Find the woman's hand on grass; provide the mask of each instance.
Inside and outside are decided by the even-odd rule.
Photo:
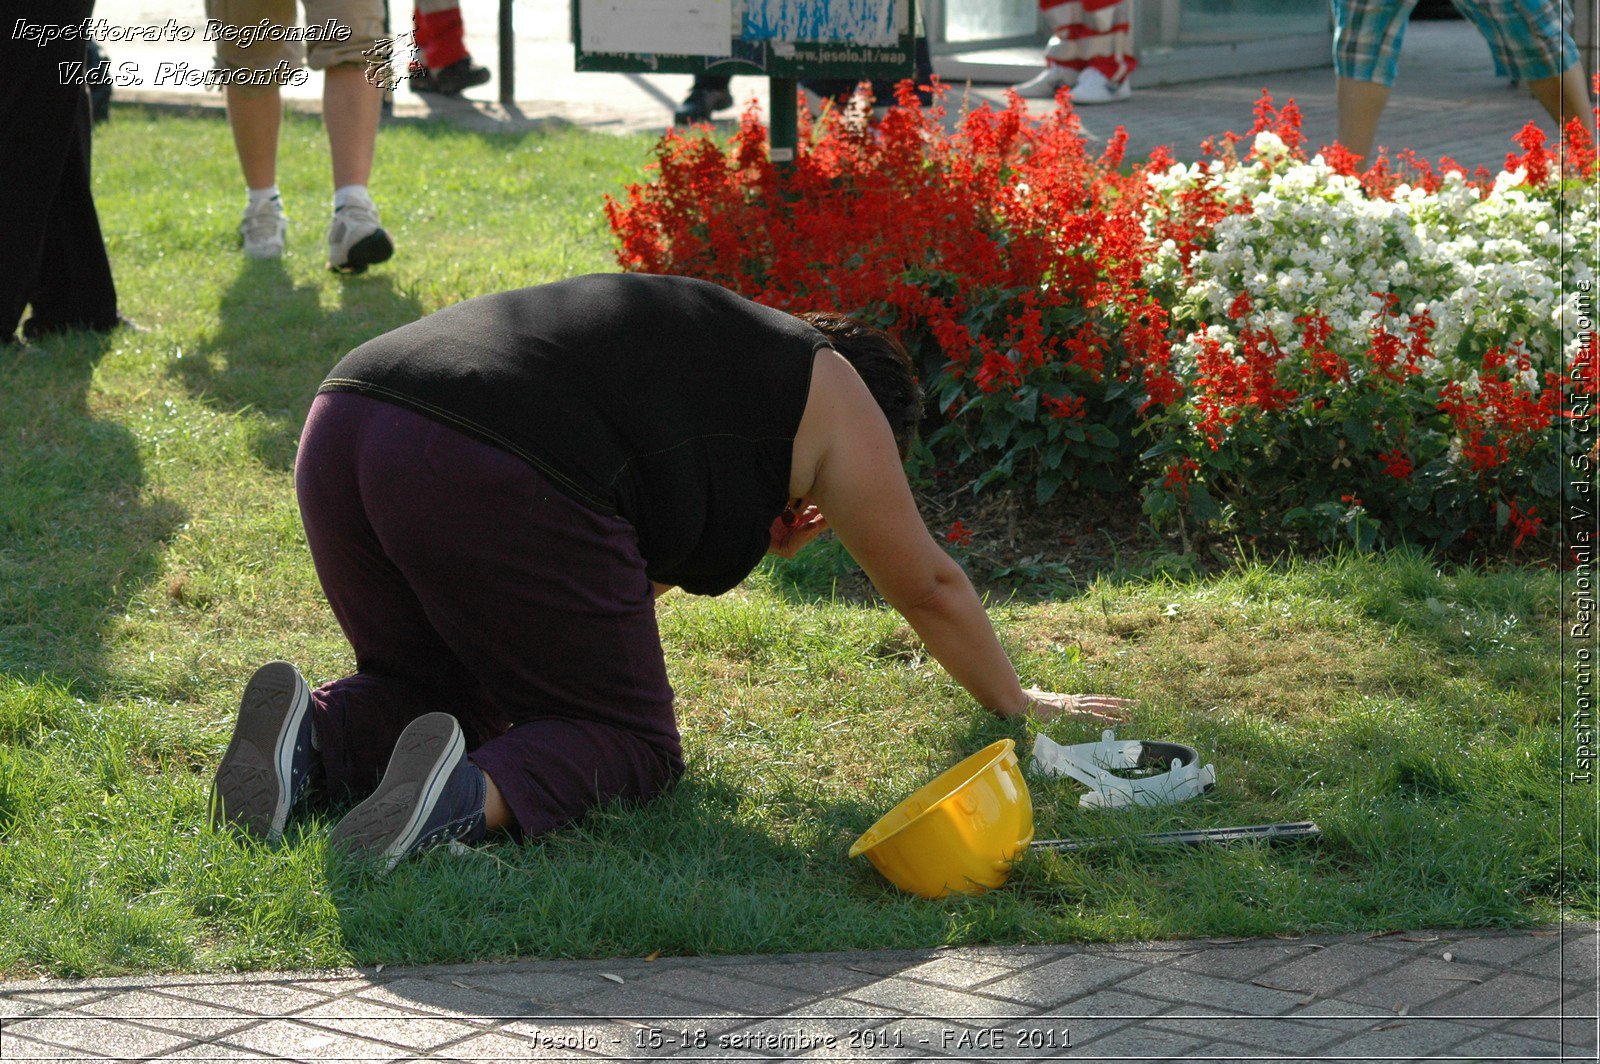
[[[805,546],[829,526],[817,506],[798,500],[794,504],[785,509],[784,513],[774,520],[769,531],[769,552],[785,558],[792,558]]]
[[[1024,693],[1029,701],[1022,715],[1041,722],[1063,717],[1090,719],[1109,724],[1125,722],[1134,703],[1131,699],[1095,694],[1073,695],[1048,692],[1035,688],[1028,688]]]

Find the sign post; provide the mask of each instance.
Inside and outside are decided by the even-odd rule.
[[[769,81],[770,118],[769,125],[769,154],[772,161],[779,166],[791,165],[795,160],[798,143],[798,79],[790,77],[771,77]]]
[[[769,141],[772,161],[782,166],[793,163],[798,146],[798,80],[803,79],[892,79],[914,76],[915,0],[574,0],[573,32],[576,70],[636,73],[673,73],[768,76],[770,83]]]

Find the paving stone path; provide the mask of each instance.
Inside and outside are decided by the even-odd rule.
[[[1087,1059],[1098,1060],[1596,1060],[1597,931],[1592,923],[1563,930],[1443,931],[1252,940],[1202,940],[1098,946],[1028,946],[751,957],[546,961],[289,973],[0,983],[0,1059],[405,1060],[825,1059],[862,1061]]]

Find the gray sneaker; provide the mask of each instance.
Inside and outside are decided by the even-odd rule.
[[[394,248],[392,241],[382,226],[375,206],[363,203],[350,203],[335,210],[328,232],[328,261],[330,269],[343,273],[362,273],[370,266],[386,261],[392,256]]]
[[[289,812],[304,792],[320,762],[313,743],[309,688],[297,668],[279,660],[259,667],[245,687],[232,738],[215,775],[210,804],[212,829],[235,827],[263,841],[274,841],[282,834]]]
[[[285,252],[287,221],[280,198],[274,198],[246,210],[239,227],[244,253],[247,257],[257,259],[279,259]]]
[[[387,871],[405,857],[430,846],[455,840],[481,841],[485,834],[486,776],[465,757],[465,738],[454,716],[435,711],[413,720],[399,736],[384,775],[374,793],[351,811],[331,830],[331,847],[354,858],[382,860],[381,871]]]

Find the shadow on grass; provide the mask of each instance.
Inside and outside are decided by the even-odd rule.
[[[323,289],[314,283],[297,284],[279,260],[241,260],[239,274],[220,299],[217,328],[194,350],[175,360],[171,371],[193,395],[216,409],[230,413],[251,413],[258,419],[251,449],[268,469],[291,469],[299,432],[316,390],[332,366],[353,347],[421,316],[421,299],[414,293],[397,290],[393,278],[381,272],[340,279],[338,309],[323,307]]]
[[[681,782],[650,804],[613,803],[597,808],[578,824],[535,840],[515,844],[504,838],[453,852],[440,847],[405,861],[383,877],[329,854],[326,874],[345,949],[362,964],[436,963],[510,958],[635,957],[801,952],[905,946],[908,939],[935,945],[947,940],[952,913],[966,913],[965,926],[1006,920],[982,915],[1010,904],[1003,895],[932,903],[902,894],[883,881],[865,859],[848,859],[849,844],[901,797],[831,794],[803,771],[774,786],[763,780],[752,786],[747,765],[694,759]],[[925,779],[1013,729],[999,721],[978,720],[952,740],[954,749],[931,755]],[[389,987],[428,1005],[439,986]],[[553,1000],[530,990],[531,1000]]]
[[[166,498],[144,498],[145,473],[133,435],[124,427],[90,412],[88,395],[95,368],[116,338],[74,333],[19,348],[0,349],[0,455],[0,672],[19,679],[51,674],[81,694],[104,683],[106,632],[159,569],[166,542],[189,515]]]

